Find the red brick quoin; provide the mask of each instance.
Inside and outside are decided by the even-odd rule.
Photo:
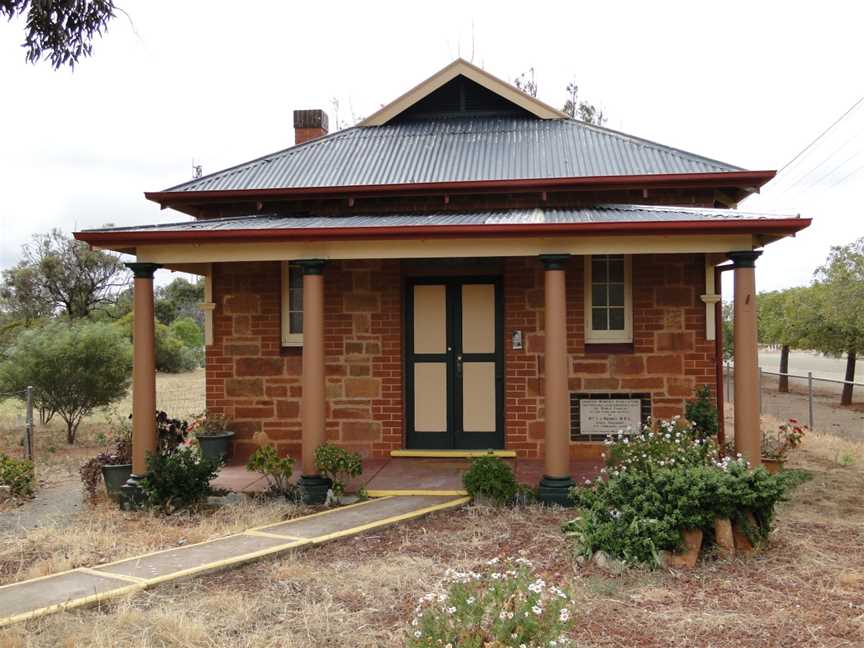
[[[699,384],[715,385],[714,344],[705,340],[705,308],[698,296],[704,291],[703,255],[638,255],[633,257],[633,302],[634,342],[632,352],[607,353],[596,349],[586,352],[584,341],[583,259],[576,256],[567,266],[570,391],[603,392],[646,392],[652,395],[653,415],[665,417],[683,413],[683,405]],[[391,450],[403,447],[402,312],[403,303],[400,261],[344,261],[329,263],[325,270],[325,335],[328,439],[367,456],[387,456]],[[215,264],[214,269],[214,344],[207,349],[207,408],[232,418],[236,432],[235,461],[244,461],[259,444],[274,444],[282,454],[300,455],[301,348],[280,348],[280,270],[277,262]],[[541,265],[535,258],[510,258],[504,264],[506,399],[506,445],[524,457],[541,457],[543,448],[543,278]],[[510,333],[517,328],[524,332],[524,350],[510,349]]]

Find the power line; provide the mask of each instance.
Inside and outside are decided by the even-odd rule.
[[[778,185],[783,186],[785,180],[787,191],[800,183],[816,171],[825,164],[833,159],[835,155],[852,143],[864,130],[848,139],[844,140],[840,145],[831,151],[828,155],[823,158],[815,165],[797,176],[793,176],[788,180],[785,179],[791,177],[787,175],[774,182],[774,189],[776,192]],[[853,154],[853,157],[860,153],[860,149],[858,153]]]
[[[864,96],[861,96],[856,102],[806,146],[798,153],[777,172],[777,177],[787,168],[800,158],[838,124],[860,105],[864,102]]]

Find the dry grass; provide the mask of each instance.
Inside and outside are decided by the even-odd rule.
[[[532,508],[499,510],[469,509],[446,513],[219,574],[165,586],[110,606],[60,614],[13,627],[0,636],[3,646],[196,646],[371,647],[400,645],[404,627],[416,597],[435,586],[447,567],[475,565],[495,555],[525,553],[537,563],[549,580],[568,583],[575,592],[580,613],[576,638],[578,646],[710,646],[736,648],[755,646],[864,646],[864,445],[812,434],[790,464],[812,472],[813,479],[801,485],[779,511],[777,528],[766,551],[730,561],[706,560],[693,572],[647,572],[632,570],[616,578],[591,566],[578,566],[558,528],[571,512]],[[163,533],[166,543],[177,539],[157,521],[126,519],[127,531]],[[837,463],[847,453],[856,458],[851,466]]]
[[[151,551],[193,543],[244,531],[248,528],[296,516],[303,510],[282,500],[257,500],[246,499],[209,512],[164,517],[145,513],[128,513],[118,510],[115,504],[104,499],[76,514],[66,523],[59,525],[50,522],[27,532],[23,537],[10,537],[0,540],[0,585],[83,566],[88,566],[120,559]]]

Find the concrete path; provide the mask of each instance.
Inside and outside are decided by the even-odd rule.
[[[242,533],[192,545],[164,550],[90,568],[85,567],[0,587],[0,627],[66,609],[78,607],[113,598],[148,588],[164,582],[221,569],[299,548],[361,533],[367,530],[422,516],[431,512],[458,507],[468,502],[469,498],[444,495],[382,497],[286,521],[254,528]]]
[[[8,536],[18,535],[33,528],[51,525],[64,526],[70,521],[72,515],[80,512],[83,500],[83,494],[79,483],[65,483],[57,485],[41,488],[37,492],[36,497],[13,509],[0,513],[0,538]]]

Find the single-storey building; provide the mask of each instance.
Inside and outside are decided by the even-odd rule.
[[[460,58],[353,127],[329,134],[327,115],[319,110],[294,111],[295,146],[145,196],[163,206],[193,217],[180,223],[81,231],[75,236],[93,245],[136,255],[135,272],[134,474],[143,473],[145,453],[154,447],[153,273],[160,267],[206,276],[206,406],[231,418],[236,434],[234,457],[241,460],[263,443],[302,459],[302,483],[312,490],[320,483],[311,455],[325,439],[370,457],[430,450],[501,449],[544,461],[541,496],[559,502],[572,482],[568,471],[570,457],[598,457],[605,433],[655,417],[678,416],[700,385],[721,394],[719,267],[735,274],[735,442],[752,462],[759,463],[754,265],[762,247],[808,226],[808,219],[737,212],[737,203],[774,177],[775,171],[751,171],[571,118]]]

